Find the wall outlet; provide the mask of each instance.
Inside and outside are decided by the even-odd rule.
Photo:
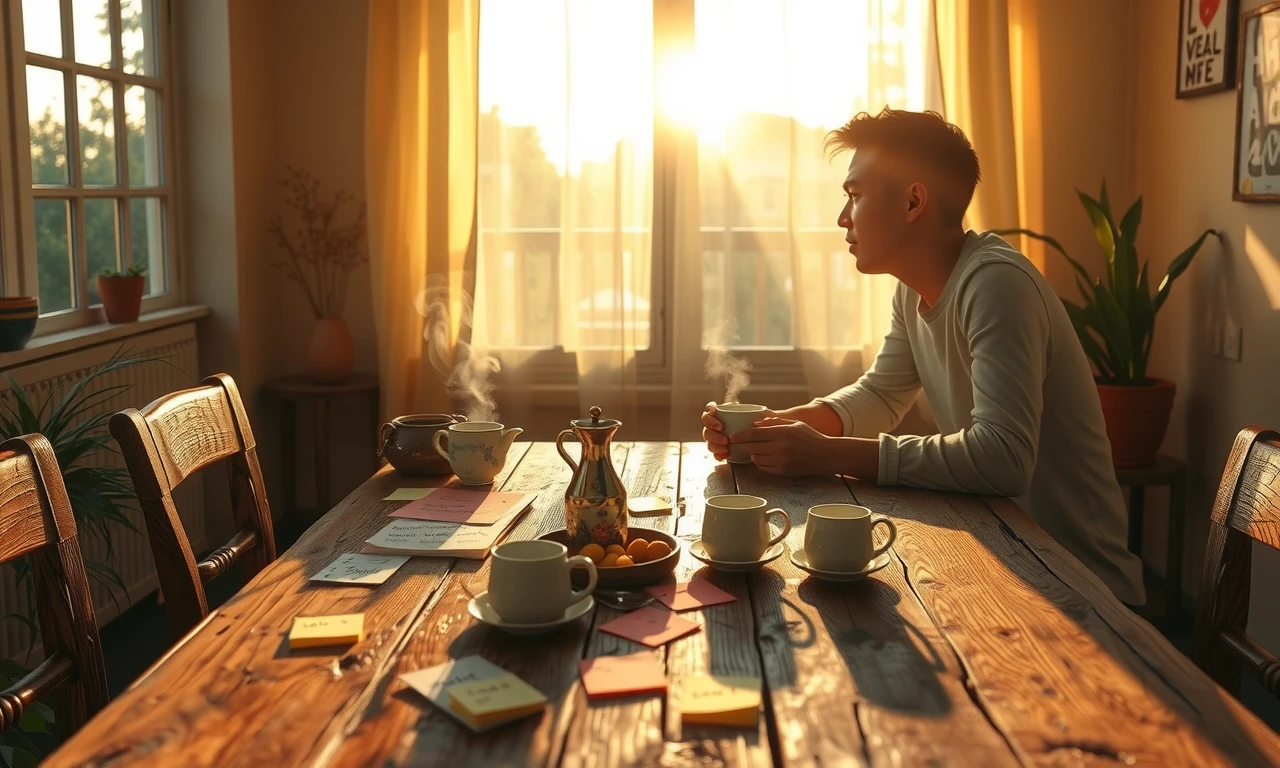
[[[1222,356],[1231,360],[1238,361],[1242,361],[1242,328],[1236,327],[1232,325],[1227,325],[1224,329],[1222,340]]]

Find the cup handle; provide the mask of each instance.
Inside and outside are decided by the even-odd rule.
[[[889,536],[885,543],[880,547],[875,549],[872,554],[872,560],[886,552],[895,541],[897,532],[895,523],[890,518],[878,518],[872,522],[872,533],[874,534],[875,525],[884,524],[889,528]]]
[[[445,430],[439,430],[433,435],[432,442],[433,446],[438,454],[448,461],[450,458],[447,451],[442,445],[442,441],[448,438]]]
[[[567,559],[568,567],[571,571],[574,567],[585,567],[588,573],[588,583],[584,589],[570,592],[569,605],[574,604],[586,596],[592,593],[597,586],[598,574],[596,567],[593,561],[584,556],[577,556]]]
[[[385,422],[379,427],[378,444],[376,454],[378,458],[383,458],[388,441],[391,437],[391,433],[394,427],[390,422]]]
[[[772,518],[779,514],[782,519],[783,530],[775,537],[769,541],[768,547],[773,547],[785,538],[791,530],[792,524],[788,514],[780,508],[776,508],[769,510],[766,514],[766,519]]]

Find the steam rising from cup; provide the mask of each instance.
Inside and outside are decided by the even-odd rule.
[[[725,389],[723,403],[737,403],[742,392],[749,386],[751,366],[750,362],[744,358],[733,356],[728,351],[728,343],[736,338],[734,321],[730,318],[724,318],[720,324],[704,333],[703,345],[708,351],[705,367],[705,377],[714,380],[723,380]]]
[[[452,324],[448,285],[442,275],[431,275],[428,280],[428,287],[420,293],[415,303],[417,310],[426,320],[423,335],[426,342],[429,363],[445,383],[447,392],[470,421],[500,421],[500,416],[493,394],[495,386],[489,378],[502,369],[496,357],[487,354],[461,339],[453,346],[453,365],[451,371],[446,355],[450,347],[450,331]],[[473,298],[463,290],[460,300],[460,329],[470,329],[472,325]]]

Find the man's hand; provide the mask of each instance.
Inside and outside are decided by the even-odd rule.
[[[706,404],[702,417],[703,428],[702,433],[703,438],[713,456],[718,460],[727,460],[730,454],[729,447],[729,438],[724,432],[724,427],[717,414],[717,403],[711,401]],[[773,411],[767,410],[760,414],[761,419],[775,416]]]
[[[758,422],[757,426],[733,436],[732,443],[746,445],[756,466],[768,473],[784,476],[835,474],[841,471],[837,465],[836,439],[822,434],[805,422],[771,416]],[[723,450],[727,457],[728,451],[727,444]]]

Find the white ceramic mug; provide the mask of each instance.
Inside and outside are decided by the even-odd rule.
[[[462,484],[473,485],[491,484],[504,465],[509,448],[514,440],[523,430],[517,427],[506,428],[501,423],[477,421],[452,424],[446,430],[436,431],[432,440],[435,450],[448,461],[452,470]]]
[[[823,504],[809,508],[804,535],[805,556],[810,566],[817,570],[839,573],[854,573],[864,570],[872,560],[887,551],[896,538],[896,526],[892,520],[884,517],[873,518],[870,508],[851,504]],[[888,527],[888,537],[881,547],[874,547],[873,528],[881,523]]]
[[[514,624],[535,624],[552,622],[562,617],[566,609],[593,592],[597,583],[598,574],[595,565],[589,558],[581,556],[567,557],[567,547],[557,542],[542,540],[505,542],[494,549],[488,592],[489,604],[504,622]],[[589,580],[583,590],[572,590],[570,580],[570,570],[576,567],[586,568]]]
[[[786,512],[779,508],[768,509],[766,499],[749,495],[731,494],[710,497],[706,499],[701,538],[702,544],[711,559],[726,562],[751,562],[759,559],[767,549],[782,541],[791,529],[791,521]],[[770,538],[768,521],[773,517],[780,517],[783,531],[774,537]]]
[[[723,425],[725,435],[730,436],[744,431],[752,427],[756,421],[763,417],[767,407],[762,405],[735,403],[727,403],[716,406],[716,415]],[[752,459],[748,447],[744,444],[731,444],[728,461],[732,463],[751,463]]]

